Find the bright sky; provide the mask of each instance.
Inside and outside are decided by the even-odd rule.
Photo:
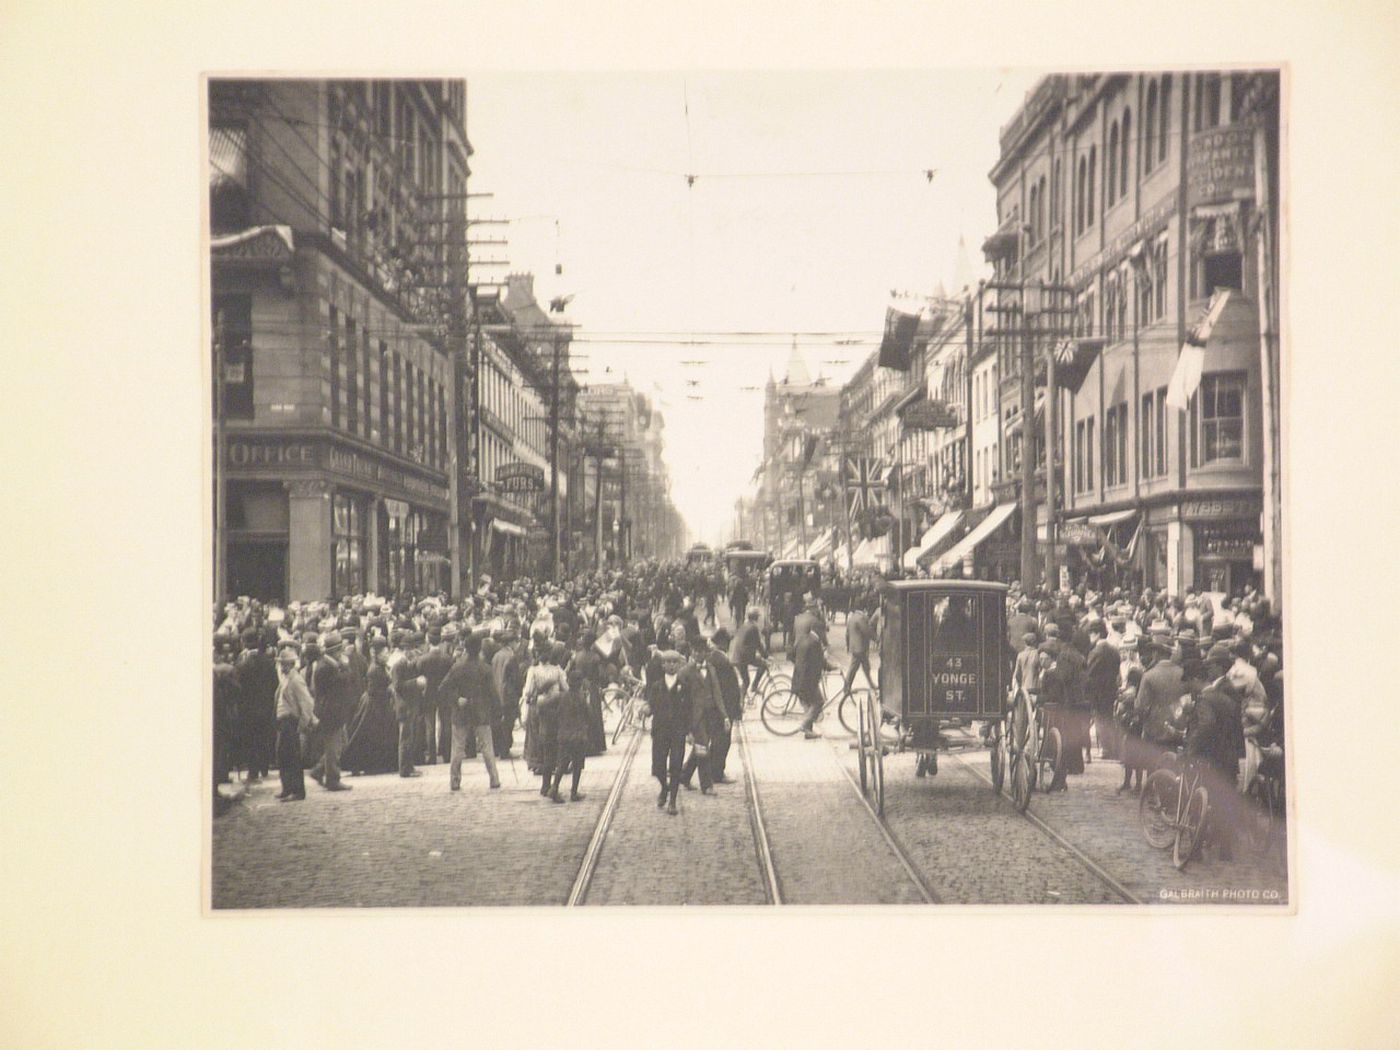
[[[477,249],[478,256],[509,258],[511,271],[533,271],[539,300],[570,293],[581,382],[609,382],[623,376],[662,405],[674,500],[698,540],[718,541],[761,456],[762,386],[770,370],[781,380],[791,351],[792,333],[833,332],[847,335],[798,337],[808,369],[842,382],[877,342],[891,291],[931,293],[939,284],[956,291],[959,236],[964,237],[974,279],[984,273],[979,244],[995,226],[995,200],[987,174],[996,158],[998,133],[1039,77],[1034,71],[739,72],[735,73],[487,73],[468,76],[468,132],[474,148],[472,192],[494,192],[494,199],[472,202],[474,216],[518,219],[509,226],[477,226],[476,237],[509,237],[509,247]],[[860,345],[836,345],[843,338],[860,338]]]

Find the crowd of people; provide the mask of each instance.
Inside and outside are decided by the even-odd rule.
[[[523,578],[498,586],[487,576],[474,593],[454,603],[442,595],[384,598],[370,594],[279,607],[242,598],[217,610],[214,634],[214,772],[216,807],[228,804],[219,789],[239,769],[250,783],[279,770],[283,802],[306,798],[304,770],[326,791],[350,790],[345,775],[420,776],[422,764],[449,763],[449,789],[460,790],[462,763],[480,757],[492,791],[501,788],[499,762],[514,762],[517,727],[525,729],[520,758],[552,802],[583,799],[579,782],[587,759],[606,751],[602,697],[610,683],[640,688],[651,717],[652,771],[659,784],[658,806],[675,814],[680,791],[698,781],[704,794],[723,784],[732,722],[742,716],[745,694],[760,687],[769,659],[761,577],[722,577],[710,567],[642,562],[624,571],[592,572],[559,582]],[[1140,791],[1144,775],[1179,747],[1200,760],[1216,805],[1217,846],[1230,854],[1240,791],[1259,771],[1279,768],[1283,741],[1282,641],[1279,622],[1264,598],[1250,590],[1231,597],[1186,593],[1073,590],[1024,592],[1014,583],[1008,595],[1008,643],[1013,685],[1042,703],[1047,725],[1058,729],[1064,749],[1051,789],[1062,789],[1095,757],[1123,764],[1121,792]],[[801,728],[812,739],[823,702],[821,679],[830,670],[843,670],[847,690],[861,673],[869,686],[881,629],[876,578],[864,573],[843,582],[851,595],[845,625],[848,667],[836,669],[828,659],[828,617],[817,592],[800,595],[791,622],[794,691],[808,712]],[[735,630],[716,625],[720,598],[726,599]]]
[[[1025,594],[1013,585],[1008,618],[1008,643],[1016,654],[1012,686],[1034,695],[1044,707],[1047,727],[1058,728],[1064,752],[1050,788],[1065,789],[1068,777],[1083,773],[1097,743],[1099,758],[1121,762],[1124,776],[1118,792],[1141,791],[1144,775],[1181,750],[1199,762],[1213,804],[1212,836],[1222,858],[1231,857],[1242,818],[1241,795],[1259,771],[1281,775],[1284,688],[1281,629],[1268,601],[1250,589],[1231,597],[1192,593],[1176,596],[1147,589],[1133,596],[1117,589],[1104,594],[1086,590]]]
[[[279,606],[241,597],[216,611],[214,635],[214,786],[216,811],[227,807],[231,780],[252,783],[279,771],[279,802],[305,800],[307,772],[326,792],[352,790],[345,776],[394,773],[405,778],[420,776],[422,764],[450,763],[449,788],[460,791],[462,763],[480,757],[488,775],[488,790],[500,789],[499,762],[515,760],[515,729],[525,728],[520,759],[540,781],[540,795],[563,804],[563,780],[569,778],[569,799],[581,801],[580,780],[587,759],[606,751],[601,698],[608,684],[642,682],[652,719],[653,771],[661,785],[660,805],[675,814],[679,790],[698,779],[705,794],[723,783],[730,724],[741,713],[741,679],[728,655],[732,639],[724,627],[704,636],[701,623],[715,625],[719,590],[709,572],[645,561],[624,571],[586,573],[561,583],[522,578],[500,586],[485,576],[476,592],[454,603],[443,595],[382,597],[370,594]],[[750,653],[755,631],[741,629],[737,650]]]

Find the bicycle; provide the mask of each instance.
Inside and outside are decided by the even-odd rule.
[[[634,726],[644,729],[647,713],[642,681],[628,674],[624,674],[621,682],[608,685],[604,691],[604,702],[619,711],[610,742],[615,745],[626,730]]]
[[[1197,761],[1186,755],[1183,747],[1178,747],[1167,757],[1167,763],[1153,772],[1144,784],[1139,806],[1139,819],[1147,844],[1158,849],[1171,848],[1174,866],[1183,871],[1201,843],[1209,810],[1209,796]]]
[[[1002,718],[993,723],[989,736],[991,775],[994,791],[1001,794],[1009,771],[1010,777],[1010,797],[1015,808],[1023,813],[1028,807],[1034,784],[1034,769],[1028,745],[1036,736],[1030,730],[1035,724],[1036,710],[1030,695],[1022,689],[1013,689],[1008,695],[1008,703]],[[1018,722],[1026,728],[1017,733]]]
[[[1262,755],[1258,769],[1244,791],[1247,815],[1242,827],[1245,844],[1257,854],[1266,854],[1275,843],[1284,818],[1285,808],[1283,749],[1280,745],[1274,744],[1261,749]]]
[[[786,688],[773,690],[765,696],[760,711],[760,717],[766,729],[778,736],[791,736],[797,733],[806,717],[807,710],[789,684]],[[843,681],[839,692],[833,696],[829,694],[827,683],[831,677],[840,677],[839,671],[823,675],[821,680],[822,704],[816,720],[821,720],[834,702],[840,723],[847,733],[854,735],[858,732],[860,705],[868,705],[874,695],[870,689],[860,688],[853,691],[847,690]]]
[[[1030,764],[1030,786],[1032,790],[1038,786],[1046,793],[1050,791],[1060,767],[1063,756],[1063,738],[1059,727],[1047,727],[1045,706],[1038,702],[1033,693],[1028,693],[1029,716],[1028,753]]]

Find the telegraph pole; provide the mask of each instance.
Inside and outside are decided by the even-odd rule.
[[[562,578],[561,553],[561,525],[559,495],[559,448],[560,346],[558,337],[553,340],[551,401],[550,406],[550,460],[551,468],[550,487],[551,509],[551,546],[553,579],[557,582]]]
[[[1036,526],[1034,488],[1034,458],[1032,453],[1034,398],[1034,351],[1026,300],[1026,290],[1023,286],[1021,298],[1021,400],[1022,404],[1021,485],[1021,586],[1027,591],[1031,590],[1037,577],[1036,554]]]

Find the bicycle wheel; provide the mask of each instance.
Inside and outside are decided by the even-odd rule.
[[[864,796],[868,790],[868,760],[867,749],[869,745],[868,719],[866,708],[862,706],[857,709],[857,746],[860,790]]]
[[[1251,782],[1246,792],[1245,807],[1245,817],[1242,830],[1245,845],[1253,852],[1261,854],[1266,853],[1273,839],[1276,817],[1274,795],[1267,780],[1261,776],[1256,776]]]
[[[632,707],[630,702],[625,702],[614,728],[611,739],[611,743],[615,745],[618,741],[625,730],[632,722]]]
[[[800,730],[805,713],[803,706],[794,693],[789,690],[773,693],[764,699],[760,713],[763,724],[770,732],[780,736],[792,736]]]
[[[1173,844],[1175,833],[1174,827],[1177,807],[1178,781],[1176,776],[1171,770],[1160,769],[1150,775],[1143,787],[1139,805],[1139,821],[1148,844],[1157,849],[1166,849]]]
[[[990,774],[994,793],[1000,794],[1003,789],[1005,778],[1005,756],[1003,752],[1004,739],[1001,730],[1001,722],[993,724],[990,736],[990,750],[989,754],[990,768]]]
[[[882,715],[880,702],[872,697],[869,702],[870,712],[868,719],[872,728],[872,783],[873,803],[877,816],[883,816],[885,797],[884,749],[881,730]]]
[[[1208,810],[1208,794],[1205,786],[1197,785],[1186,804],[1181,821],[1177,828],[1173,848],[1173,864],[1179,870],[1183,870],[1199,847],[1201,841]]]
[[[868,690],[858,690],[854,693],[843,693],[837,709],[838,718],[843,728],[853,735],[857,733],[858,713],[861,708],[868,706],[869,702],[867,698]]]
[[[1062,754],[1062,738],[1058,728],[1053,727],[1046,731],[1039,755],[1037,779],[1042,790],[1048,793],[1059,770]]]
[[[790,691],[792,685],[790,676],[785,673],[779,672],[775,674],[771,673],[766,675],[762,685],[758,688],[758,695],[760,703],[775,693]]]
[[[1014,806],[1020,812],[1025,812],[1028,807],[1032,792],[1032,765],[1024,754],[1018,754],[1011,759],[1011,795]]]

